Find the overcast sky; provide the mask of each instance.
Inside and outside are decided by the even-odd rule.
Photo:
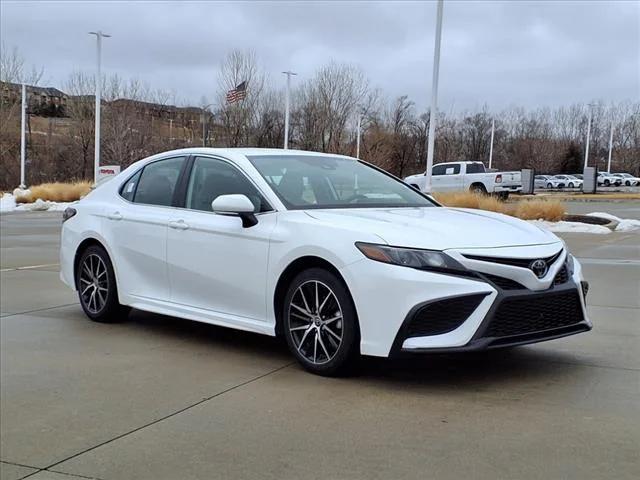
[[[154,88],[174,90],[183,103],[198,103],[203,95],[213,100],[219,63],[230,49],[253,49],[274,83],[285,83],[281,70],[291,69],[299,73],[294,83],[310,77],[318,67],[332,60],[356,64],[363,69],[373,86],[381,88],[388,96],[409,95],[420,108],[428,105],[430,99],[436,2],[232,2],[119,2],[59,1],[37,2],[1,0],[1,39],[6,48],[17,46],[28,62],[45,68],[43,83],[62,88],[71,71],[95,69],[95,39],[86,32],[101,29],[113,36],[103,42],[103,71],[141,79]],[[600,99],[606,102],[640,98],[640,1],[467,1],[445,0],[440,75],[440,105],[443,110],[477,109],[486,103],[491,110],[514,104],[528,107],[549,106]]]

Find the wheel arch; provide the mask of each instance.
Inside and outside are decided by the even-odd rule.
[[[487,194],[488,190],[486,186],[483,182],[478,181],[470,184],[469,189],[471,191],[482,191]]]
[[[88,248],[93,245],[98,246],[104,249],[106,253],[110,256],[108,250],[102,242],[97,239],[93,237],[88,237],[83,240],[78,246],[75,253],[74,257],[73,266],[73,276],[74,284],[76,289],[78,288],[77,281],[77,271],[79,263],[81,257],[83,252]],[[111,260],[112,266],[114,262]]]
[[[283,334],[282,325],[283,323],[282,312],[284,301],[288,286],[296,275],[305,270],[312,268],[322,268],[334,274],[345,286],[353,304],[355,305],[348,284],[337,268],[329,261],[321,257],[313,255],[307,255],[298,258],[289,263],[280,275],[276,284],[273,297],[273,304],[275,320],[275,335],[279,337]],[[358,331],[359,329],[359,321],[356,309],[356,316],[358,323]]]

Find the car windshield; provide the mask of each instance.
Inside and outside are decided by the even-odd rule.
[[[436,205],[425,196],[397,179],[362,162],[346,158],[303,155],[261,155],[247,157],[271,187],[288,209],[403,207],[431,207]]]

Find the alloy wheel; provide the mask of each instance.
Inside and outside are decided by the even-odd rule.
[[[102,310],[107,302],[109,283],[106,265],[102,258],[96,254],[90,254],[85,258],[81,267],[79,282],[80,295],[85,306],[89,312],[96,314]]]
[[[325,364],[334,358],[341,346],[343,339],[344,330],[342,309],[335,293],[325,283],[315,280],[309,280],[300,285],[293,294],[288,309],[288,326],[295,349],[308,361],[316,365]]]

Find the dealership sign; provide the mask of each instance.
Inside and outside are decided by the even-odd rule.
[[[108,165],[99,167],[98,174],[98,183],[101,183],[106,180],[119,174],[122,168],[118,165]]]

